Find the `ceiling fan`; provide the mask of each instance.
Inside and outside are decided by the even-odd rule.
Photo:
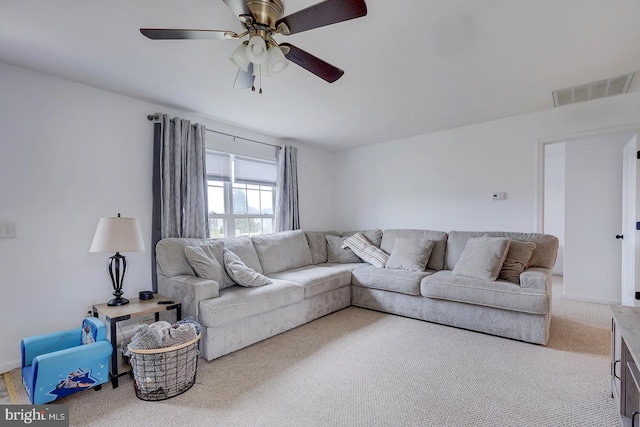
[[[284,70],[292,62],[330,83],[334,82],[344,75],[344,71],[289,43],[276,43],[274,36],[279,34],[290,35],[360,17],[367,15],[367,8],[364,0],[327,0],[284,17],[284,6],[281,0],[222,0],[244,26],[244,31],[239,34],[232,31],[217,30],[141,28],[140,32],[151,40],[202,39],[234,40],[249,36],[229,58],[239,69],[233,86],[237,88],[255,88],[254,84],[255,78]]]

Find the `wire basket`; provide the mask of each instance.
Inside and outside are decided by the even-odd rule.
[[[176,346],[154,349],[131,349],[130,362],[134,379],[134,384],[136,395],[140,400],[155,401],[168,399],[181,394],[190,389],[195,382],[198,354],[198,343],[202,334],[198,334],[193,340]]]

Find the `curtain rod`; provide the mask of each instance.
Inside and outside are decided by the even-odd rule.
[[[276,148],[280,148],[280,146],[263,142],[242,137],[226,133],[205,128],[206,131],[214,133],[231,137],[235,140],[236,138],[255,143],[270,146]],[[148,115],[147,118],[150,121],[158,121],[160,120],[160,116],[156,114],[152,115]]]

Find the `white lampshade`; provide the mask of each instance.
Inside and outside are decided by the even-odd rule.
[[[282,51],[279,47],[273,46],[268,49],[268,62],[271,66],[271,70],[274,74],[282,71],[288,67],[289,62],[284,55]]]
[[[245,42],[239,46],[229,58],[241,71],[247,72],[250,62],[248,58],[246,53],[246,49],[248,42]]]
[[[267,77],[271,75],[270,68],[268,63],[265,63],[260,65],[258,64],[253,64],[253,73],[252,71],[253,76],[257,77],[261,76],[263,77]]]
[[[252,36],[245,50],[249,61],[255,64],[262,64],[266,62],[268,58],[268,54],[265,41],[262,37],[258,36]]]
[[[104,217],[100,218],[91,246],[89,252],[116,252],[139,251],[144,251],[145,247],[137,219],[133,218],[127,218],[119,217]]]

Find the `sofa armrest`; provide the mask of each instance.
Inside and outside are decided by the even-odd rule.
[[[194,276],[186,275],[182,275],[169,278],[158,274],[158,292],[162,295],[178,301],[182,304],[181,308],[183,317],[189,316],[193,316],[195,320],[198,320],[199,308],[199,302],[206,299],[217,298],[219,295],[219,284],[215,281]]]
[[[550,269],[538,267],[533,267],[525,270],[520,276],[520,283],[522,288],[537,289],[551,293],[552,273]]]

